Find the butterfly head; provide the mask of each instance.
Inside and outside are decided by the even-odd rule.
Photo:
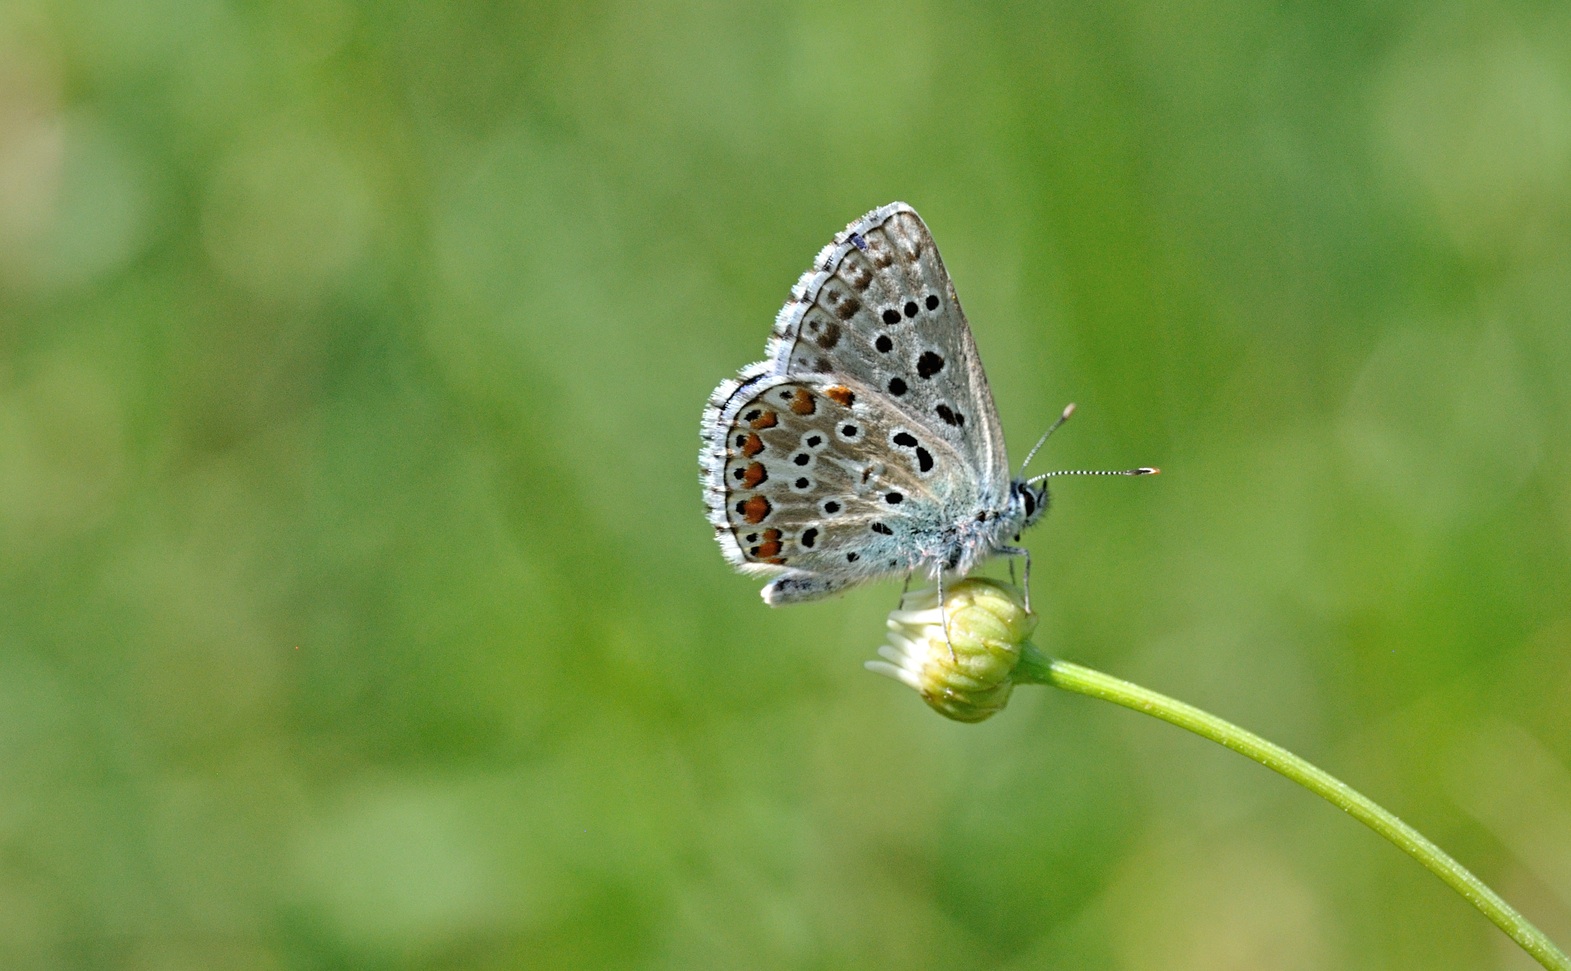
[[[1011,485],[1010,508],[1011,518],[1019,522],[1021,529],[1034,525],[1046,511],[1049,500],[1048,490],[1044,482],[1016,479]]]

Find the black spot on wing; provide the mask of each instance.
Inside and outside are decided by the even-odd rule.
[[[823,298],[835,315],[841,320],[846,320],[855,315],[861,308],[860,301],[850,294],[830,289],[825,289]]]

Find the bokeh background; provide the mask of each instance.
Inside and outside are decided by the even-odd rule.
[[[1063,481],[1049,519],[1031,534],[1041,647],[1207,706],[1305,754],[1386,803],[1460,857],[1566,945],[1571,919],[1571,6],[1543,2],[1271,5],[1245,2],[864,3],[7,0],[0,8],[0,967],[130,969],[1527,969],[1527,958],[1437,881],[1350,819],[1239,757],[1121,709],[1033,688],[980,727],[945,723],[899,685],[865,673],[897,586],[776,612],[722,562],[701,512],[695,462],[700,408],[713,385],[760,356],[774,313],[814,251],[865,209],[903,198],[927,217],[964,300],[1017,457],[1068,400],[1081,406],[1040,467],[1164,466],[1159,479]]]

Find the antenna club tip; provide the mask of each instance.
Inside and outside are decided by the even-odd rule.
[[[1067,404],[1061,415],[1061,421],[1067,421],[1075,412],[1078,406],[1072,402]]]
[[[1143,467],[1135,470],[1137,475],[1155,475],[1161,473],[1161,469],[1157,467]]]

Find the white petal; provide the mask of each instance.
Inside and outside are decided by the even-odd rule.
[[[902,667],[897,667],[884,661],[868,661],[863,665],[869,670],[890,677],[905,684],[909,687],[920,692],[921,688],[920,682],[916,675]]]

